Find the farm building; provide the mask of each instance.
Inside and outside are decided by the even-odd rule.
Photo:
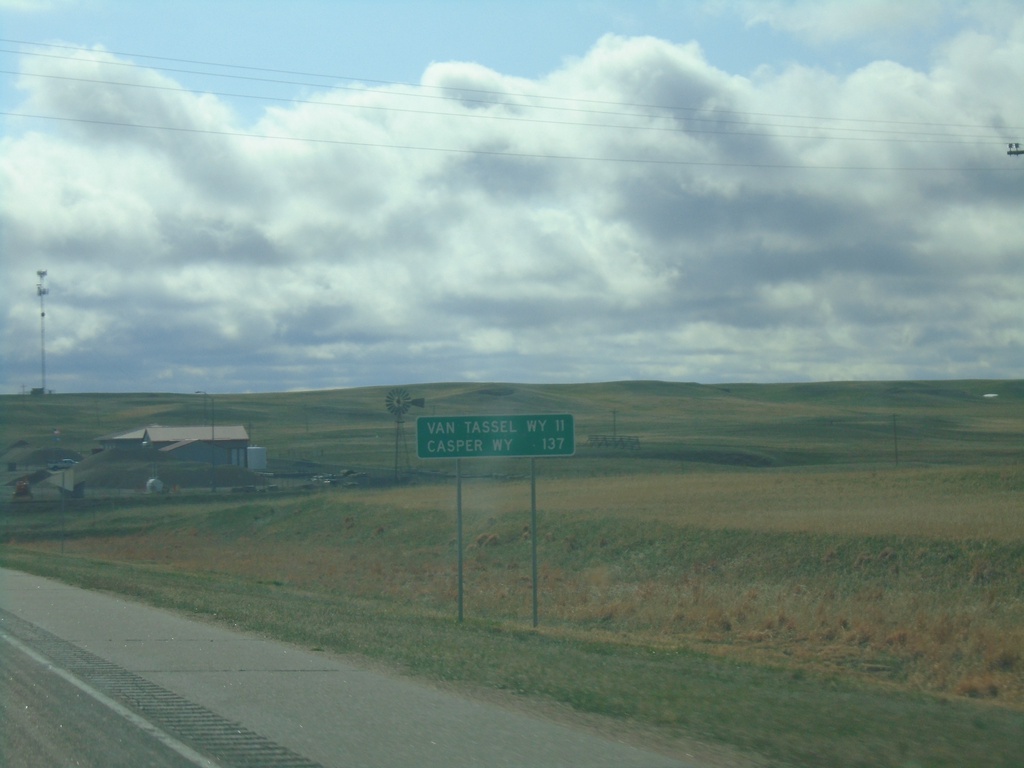
[[[126,432],[112,434],[97,438],[104,450],[127,450],[145,448],[152,448],[182,460],[200,462],[213,462],[220,465],[248,466],[249,435],[243,426],[233,425],[169,427],[154,425]]]

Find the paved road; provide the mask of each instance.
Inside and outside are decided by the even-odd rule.
[[[153,768],[196,768],[193,762],[88,694],[33,657],[7,642],[0,642],[0,763],[6,768],[39,768],[43,766],[80,766],[84,768],[137,768],[144,765]]]
[[[0,569],[0,639],[3,680],[42,711],[13,718],[3,732],[5,749],[51,738],[57,720],[81,734],[115,722],[101,739],[106,744],[141,742],[131,749],[150,749],[151,756],[124,765],[176,766],[193,754],[187,765],[352,768],[456,768],[518,766],[533,768],[695,768],[660,755],[501,706],[469,700],[418,682],[365,669],[346,660],[214,626],[112,596],[80,590],[31,575]],[[68,765],[62,745],[32,768]],[[104,713],[92,691],[123,710],[122,716]],[[94,764],[83,753],[81,765],[119,765],[111,760]],[[48,660],[65,678],[49,671],[38,659]],[[150,735],[128,722],[124,716],[137,718]]]

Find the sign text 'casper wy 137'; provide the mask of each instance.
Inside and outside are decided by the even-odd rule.
[[[574,419],[571,414],[544,414],[540,415],[456,416],[426,416],[417,418],[417,456],[422,459],[462,458],[536,457],[571,456],[575,451]]]

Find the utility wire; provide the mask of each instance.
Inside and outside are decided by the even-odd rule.
[[[757,163],[673,160],[661,158],[638,158],[567,155],[412,145],[265,134],[184,127],[164,126],[80,118],[73,118],[0,111],[0,115],[25,118],[145,130],[152,130],[201,135],[371,148],[527,159],[671,166],[723,167],[757,169],[820,170],[847,171],[968,172],[1020,170],[1004,167],[892,166],[805,165],[781,163]]]
[[[492,97],[537,99],[578,104],[590,104],[620,108],[658,110],[662,112],[706,112],[706,108],[672,105],[616,102],[539,94],[529,94],[467,88],[403,83],[392,81],[359,79],[348,76],[322,74],[156,56],[144,54],[98,50],[72,46],[38,43],[0,38],[0,42],[76,51],[81,53],[117,55],[202,66],[214,66],[228,69],[334,80],[331,84],[286,80],[166,67],[146,67],[156,71],[225,78],[279,85],[300,86],[383,93],[389,96],[436,99],[485,105],[526,106],[530,108],[621,116],[641,117],[664,116],[657,114],[582,109],[578,107],[537,105],[525,105],[515,102],[475,99],[456,96],[369,89],[363,86],[344,86],[336,84],[338,80],[410,88],[418,91],[429,90],[488,95]],[[901,121],[860,118],[763,113],[716,109],[716,115],[725,115],[886,125],[976,129],[991,130],[991,126],[975,124],[952,124],[918,121]],[[29,56],[81,61],[80,57],[1,49],[0,52]],[[138,68],[136,63],[90,59],[94,64]],[[1020,131],[1024,128],[1001,126],[1001,130]],[[721,118],[710,118],[716,122],[727,122]]]
[[[894,137],[866,136],[793,135],[764,131],[740,130],[717,130],[709,128],[660,126],[636,124],[583,122],[567,120],[554,120],[472,112],[435,111],[385,106],[376,104],[359,104],[203,90],[203,94],[227,98],[235,98],[303,105],[323,106],[338,109],[380,111],[464,119],[606,129],[620,129],[686,134],[709,134],[731,136],[754,136],[795,139],[898,143],[968,144],[980,142],[1003,144],[1003,140],[985,136],[951,136],[943,133],[922,133],[854,128],[824,128],[813,126],[755,123],[707,118],[691,118],[687,122],[735,125],[754,128],[763,127],[810,131],[842,131],[887,134]],[[191,89],[180,87],[45,74],[26,73],[0,69],[0,74],[20,75],[45,79],[188,94],[197,93]],[[666,116],[634,115],[622,115],[627,116],[666,119]]]
[[[718,117],[686,117],[687,126],[631,125],[533,118],[504,114],[482,114],[478,111],[445,112],[404,108],[374,104],[351,104],[259,95],[204,91],[215,96],[354,109],[366,109],[447,117],[468,118],[607,129],[657,131],[680,134],[712,134],[730,136],[761,136],[781,139],[939,144],[1003,143],[1004,139],[875,128],[767,123],[752,123],[748,120],[729,120]],[[675,165],[791,169],[923,171],[954,170],[966,171],[1005,170],[1001,168],[973,168],[890,166],[812,166],[786,164],[703,161],[677,161],[660,158],[618,158],[418,146],[250,133],[235,131],[138,124],[116,121],[11,112],[1,112],[12,117],[233,137],[384,148],[539,159]],[[147,69],[286,85],[352,90],[390,96],[413,96],[454,102],[460,105],[479,104],[653,120],[677,120],[676,115],[583,109],[490,100],[468,100],[462,96],[444,96],[277,80],[265,78],[157,67]],[[500,97],[537,98],[568,103],[585,103],[639,109],[657,109],[669,112],[698,112],[699,108],[605,102],[542,95],[512,94],[474,89],[457,89],[444,86],[414,86],[384,81],[372,81],[393,86],[486,94]],[[16,43],[76,51],[80,53],[118,55],[251,71],[319,77],[329,76],[226,64],[92,50],[79,47],[31,43],[0,38],[0,42]],[[823,117],[720,111],[718,115],[724,114],[884,125],[981,129],[985,126]],[[116,87],[138,88],[185,93],[198,93],[188,88],[1,70],[7,74],[80,82]],[[692,123],[809,131],[817,135],[797,135],[747,130],[698,128]],[[79,61],[81,57],[0,49],[6,53]],[[90,58],[88,63],[141,69],[138,64]],[[837,131],[863,134],[857,136],[828,134]]]

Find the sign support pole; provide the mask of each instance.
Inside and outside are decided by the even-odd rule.
[[[461,459],[456,459],[457,499],[457,544],[458,574],[457,578],[458,584],[458,622],[462,623],[464,618],[463,557],[463,526],[462,493]]]
[[[60,551],[61,555],[64,555],[65,542],[65,509],[66,487],[66,478],[65,476],[66,470],[61,470],[61,485],[60,489],[61,497],[61,510],[60,515],[61,537]]]
[[[535,629],[539,623],[538,596],[539,592],[536,485],[536,458],[571,456],[575,453],[575,420],[572,414],[505,414],[488,416],[474,415],[431,416],[417,418],[417,459],[456,459],[457,498],[458,622],[462,624],[464,617],[464,556],[461,459],[527,457],[531,459],[531,521],[530,526],[532,573],[532,622]]]
[[[533,627],[537,628],[539,623],[538,612],[538,568],[537,521],[536,492],[536,459],[531,457],[531,538],[532,560],[532,617]]]

